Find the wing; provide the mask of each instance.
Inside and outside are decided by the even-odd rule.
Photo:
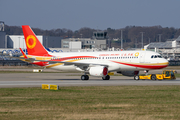
[[[49,63],[64,63],[65,65],[74,65],[76,66],[79,67],[79,66],[88,66],[88,67],[92,67],[92,66],[105,66],[108,67],[109,65],[108,64],[97,64],[97,63],[81,63],[81,62],[73,62],[71,61],[69,62],[69,61],[46,61],[46,62],[49,62]],[[45,62],[45,61],[44,61]]]
[[[88,70],[89,67],[100,66],[110,67],[109,66],[108,64],[104,64],[90,63],[86,62],[88,63],[80,62],[76,62],[76,60],[61,61],[55,60],[40,60],[43,62],[48,62],[50,64],[60,63],[64,63],[64,65],[72,65],[76,66],[82,70],[84,71]]]

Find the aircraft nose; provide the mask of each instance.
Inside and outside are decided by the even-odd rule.
[[[164,58],[161,62],[163,63],[166,68],[169,64],[169,61],[165,59]]]
[[[165,59],[166,66],[167,65],[169,65],[169,61]]]

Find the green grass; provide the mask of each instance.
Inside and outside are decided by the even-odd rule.
[[[62,87],[57,91],[47,90],[43,90],[40,88],[0,88],[0,119],[5,120],[14,119],[12,120],[26,119],[24,120],[39,119],[53,119],[62,119],[77,120],[81,119],[86,120],[102,120],[106,119],[125,120],[163,120],[180,120],[180,86],[118,86],[98,87],[100,86],[95,87],[91,86],[92,87]]]

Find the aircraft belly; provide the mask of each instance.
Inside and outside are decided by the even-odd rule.
[[[119,65],[115,64],[110,64],[108,68],[108,71],[116,71],[120,69]]]
[[[135,67],[124,65],[119,65],[119,69],[120,68],[119,70],[136,70],[139,68]]]
[[[125,61],[127,62],[121,61],[118,63],[119,62],[115,63],[111,63],[110,68],[109,66],[109,71],[115,71],[128,70],[128,71],[131,70],[140,70],[143,68],[136,67],[129,65],[125,65],[120,63],[122,62],[123,63],[127,63],[132,64],[131,60],[130,62]],[[138,63],[137,62],[137,64],[138,64]]]

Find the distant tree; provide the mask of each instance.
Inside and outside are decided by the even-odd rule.
[[[161,34],[161,41],[164,42],[168,39],[177,38],[179,35],[180,37],[180,29],[176,29],[172,27],[170,28],[166,27],[166,28],[161,27],[163,26],[152,26],[148,27],[136,26],[126,26],[125,28],[117,29],[107,28],[108,37],[111,41],[113,38],[120,39],[121,37],[121,30],[123,30],[123,47],[126,49],[131,47],[135,47],[137,44],[137,47],[141,47],[141,33],[139,32],[144,32],[143,37],[143,41],[144,45],[148,44],[150,39],[150,42],[159,42],[159,35],[157,34]],[[90,38],[93,36],[93,32],[98,30],[93,29],[86,27],[85,27],[78,30],[74,31],[64,28],[61,29],[61,28],[49,30],[44,30],[37,28],[32,28],[34,31],[36,35],[55,36],[59,36],[65,38],[72,38],[70,37],[77,38],[81,38],[81,36],[84,38]],[[21,35],[22,33],[22,28],[19,26],[11,26],[5,25],[5,30],[6,34],[11,35]],[[120,40],[116,42],[112,42],[112,47],[120,47],[121,43],[120,44],[121,41]]]

